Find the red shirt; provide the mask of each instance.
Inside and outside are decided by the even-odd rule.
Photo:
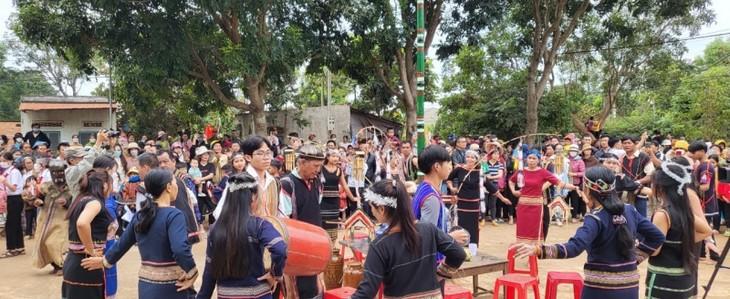
[[[532,171],[525,168],[523,172],[524,176],[524,185],[520,191],[522,196],[535,197],[542,197],[542,187],[545,182],[549,182],[554,185],[558,185],[559,181],[557,177],[548,171],[542,168],[537,169]],[[511,182],[517,183],[517,178],[519,171],[513,174],[510,179]]]

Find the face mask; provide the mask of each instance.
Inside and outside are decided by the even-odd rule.
[[[89,140],[90,143],[95,143],[96,141],[96,139],[92,139],[94,138],[90,139]]]
[[[570,152],[569,155],[570,157],[574,157],[578,155],[577,154],[576,152]]]
[[[40,132],[40,129],[38,128],[34,128],[33,127],[32,132],[36,134]]]
[[[72,138],[72,142],[77,143],[79,142],[79,139],[77,138]]]
[[[114,156],[115,158],[119,158],[121,155],[121,151],[114,151]]]
[[[0,162],[0,167],[4,169],[10,168],[9,167],[9,163],[7,162]]]
[[[17,138],[15,139],[16,143],[22,143],[23,141],[23,139],[19,137],[20,138]]]
[[[41,170],[41,166],[38,164],[34,164],[34,171],[39,172]]]
[[[134,157],[137,157],[138,153],[138,150],[136,149],[132,149],[134,150],[130,150],[130,154]]]

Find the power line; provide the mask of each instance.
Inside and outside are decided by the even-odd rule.
[[[723,32],[725,33],[720,33],[701,35],[696,36],[692,37],[681,38],[670,40],[661,41],[639,44],[611,47],[589,50],[584,50],[566,51],[560,54],[560,56],[565,55],[583,54],[592,53],[604,50],[615,50],[635,48],[650,46],[667,44],[676,43],[684,41],[702,39],[730,35],[730,32]]]

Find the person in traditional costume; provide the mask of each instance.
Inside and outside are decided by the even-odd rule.
[[[69,243],[68,250],[63,266],[62,298],[69,299],[86,299],[105,298],[105,279],[104,272],[99,268],[92,270],[85,269],[82,265],[82,260],[89,257],[100,257],[105,247],[110,226],[113,222],[112,217],[104,207],[104,200],[109,197],[113,188],[113,181],[111,176],[106,170],[92,169],[82,176],[78,184],[80,195],[73,200],[65,218],[69,220],[68,239]]]
[[[103,267],[107,269],[119,261],[128,250],[134,245],[138,245],[142,263],[139,273],[138,292],[138,298],[176,298],[183,299],[188,298],[187,289],[192,286],[198,276],[198,272],[191,252],[183,212],[171,205],[171,201],[176,199],[178,190],[177,181],[169,170],[163,169],[154,169],[145,175],[144,182],[147,200],[143,201],[140,211],[134,215],[128,227],[124,232],[117,243],[103,256],[90,257],[83,260],[82,266],[91,271],[97,271]]]
[[[524,147],[522,155],[526,155],[527,166],[513,174],[509,181],[509,187],[513,194],[519,198],[517,206],[516,236],[518,242],[526,242],[534,244],[538,244],[544,240],[545,234],[543,225],[546,225],[543,192],[543,186],[548,183],[554,185],[560,189],[575,190],[581,195],[578,187],[560,180],[553,174],[538,165],[542,155],[536,150],[528,150]],[[522,188],[517,192],[516,187]]]
[[[304,144],[299,148],[297,165],[295,169],[281,179],[281,187],[279,209],[284,216],[318,226],[322,225],[322,218],[320,210],[320,205],[322,186],[319,175],[325,159],[323,151],[313,144]],[[314,298],[322,295],[324,288],[323,281],[318,281],[317,276],[285,276],[286,298]]]
[[[633,180],[628,176],[620,171],[620,162],[617,156],[611,153],[604,153],[599,159],[602,165],[608,168],[616,173],[616,188],[617,192],[630,192],[641,195],[648,196],[652,194],[652,190],[651,189],[640,184]]]
[[[207,244],[205,269],[203,273],[202,286],[196,298],[201,299],[210,299],[215,288],[219,299],[248,298],[272,298],[272,289],[283,280],[283,270],[287,256],[287,246],[282,237],[270,222],[253,214],[258,203],[256,195],[259,185],[256,179],[248,173],[241,173],[229,178],[226,197],[228,201],[218,206],[223,206],[221,214],[217,217],[217,221],[211,228]],[[271,264],[265,266],[264,253],[266,249],[271,254]]]
[[[666,239],[658,254],[650,257],[646,280],[646,298],[691,298],[697,294],[697,281],[694,279],[698,270],[698,262],[694,244],[701,241],[711,235],[712,229],[704,217],[698,215],[694,215],[690,207],[690,201],[687,195],[687,189],[692,183],[691,168],[672,162],[663,162],[660,168],[655,171],[652,178],[652,185],[655,193],[661,204],[660,208],[656,211],[652,218],[653,223],[665,234]]]
[[[105,245],[104,252],[105,253],[116,243],[117,237],[117,232],[121,232],[119,229],[119,224],[117,214],[117,210],[119,206],[116,201],[116,198],[113,194],[118,190],[114,188],[111,195],[105,199],[105,208],[112,219],[107,236],[107,241]],[[104,271],[105,279],[105,289],[106,299],[112,299],[116,296],[118,284],[117,273],[117,267],[114,266]],[[116,169],[118,166],[115,160],[110,156],[104,155],[94,159],[93,168],[107,171],[112,177],[116,175]]]
[[[67,211],[72,199],[71,194],[66,183],[64,171],[67,166],[65,162],[60,160],[52,160],[48,163],[51,174],[51,180],[45,182],[40,186],[41,196],[35,200],[34,204],[39,210],[37,229],[38,238],[31,256],[33,266],[40,269],[50,264],[53,268],[51,274],[56,275],[62,275],[63,253],[66,249],[68,242],[68,222],[65,218]]]
[[[414,217],[410,199],[405,185],[398,180],[385,179],[375,183],[365,191],[364,197],[378,222],[387,224],[387,229],[371,243],[364,265],[366,270],[356,292],[350,298],[375,298],[382,283],[384,298],[438,298],[442,297],[440,281],[451,279],[466,257],[465,251],[451,236],[431,223],[413,221]],[[437,253],[443,254],[445,260],[436,267]]]
[[[534,255],[541,259],[572,258],[580,255],[585,251],[589,252],[584,266],[585,278],[581,298],[599,299],[606,298],[639,298],[639,285],[640,275],[636,265],[655,253],[665,241],[665,236],[654,224],[637,212],[634,207],[623,203],[616,193],[614,172],[603,166],[595,166],[587,170],[583,179],[584,199],[591,210],[586,216],[583,224],[567,243],[557,244],[518,243],[511,246],[509,250],[516,250],[515,258],[522,258]],[[639,234],[644,238],[636,244],[636,238]]]
[[[335,242],[338,236],[337,232],[340,208],[340,190],[343,190],[345,195],[354,202],[358,202],[360,200],[354,196],[347,184],[344,173],[339,166],[340,158],[340,153],[336,150],[328,150],[324,165],[322,166],[321,179],[323,186],[322,199],[320,203],[320,209],[322,216],[322,222],[321,226],[327,231],[333,243]]]

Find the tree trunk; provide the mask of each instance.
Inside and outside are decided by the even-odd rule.
[[[250,77],[247,81],[247,91],[250,102],[249,107],[249,112],[251,113],[254,124],[254,133],[259,135],[266,136],[267,132],[267,126],[266,115],[264,109],[264,99],[266,95],[266,89],[262,87],[259,81]]]
[[[404,100],[404,106],[406,114],[406,133],[405,140],[409,140],[413,136],[416,131],[417,121],[417,110],[415,97],[410,99],[406,98]]]
[[[534,77],[530,78],[528,74],[527,86],[526,115],[526,125],[525,134],[528,135],[526,139],[527,144],[532,145],[535,141],[535,135],[530,135],[537,133],[538,123],[538,111],[539,97],[538,97],[534,81]]]

